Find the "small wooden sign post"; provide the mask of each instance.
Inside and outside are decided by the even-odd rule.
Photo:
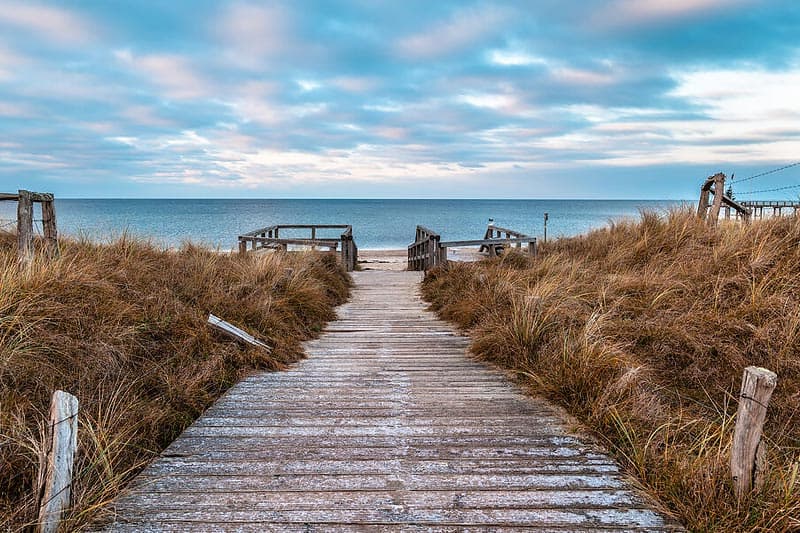
[[[748,495],[753,488],[760,488],[763,484],[766,471],[766,445],[761,439],[763,426],[771,396],[777,384],[777,376],[774,372],[760,367],[752,366],[745,368],[741,387],[730,463],[736,496],[740,499]]]

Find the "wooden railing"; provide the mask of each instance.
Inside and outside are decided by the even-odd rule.
[[[408,270],[415,271],[424,271],[444,262],[446,263],[446,249],[442,250],[440,246],[440,235],[433,231],[423,226],[418,225],[416,228],[415,242],[408,246]]]
[[[514,246],[521,248],[523,244],[527,245],[528,251],[531,256],[536,256],[536,238],[505,228],[489,224],[484,239],[456,241],[441,241],[440,235],[433,231],[422,226],[417,226],[415,242],[408,246],[408,270],[415,271],[424,271],[436,266],[446,266],[448,261],[447,256],[447,249],[453,247],[480,246],[479,251],[488,251],[490,256],[496,256],[504,249]],[[502,238],[501,232],[506,234],[506,238]]]
[[[288,246],[304,246],[312,249],[325,248],[329,251],[339,253],[341,261],[348,272],[356,268],[358,251],[353,237],[351,225],[312,224],[308,225],[284,224],[286,225],[275,225],[255,230],[238,236],[239,253],[244,254],[250,251],[264,250],[266,249],[288,251]],[[291,237],[287,238],[281,237],[281,230],[310,230],[310,237]],[[317,230],[341,229],[345,230],[337,237],[330,237],[318,238]]]
[[[523,243],[530,243],[531,236],[506,228],[498,226],[493,224],[489,224],[485,233],[484,239],[501,239],[504,232],[505,234],[505,240],[513,240],[517,248],[520,248]],[[496,256],[498,252],[498,246],[496,245],[485,244],[480,247],[479,252],[489,251],[490,256]],[[534,237],[533,239],[534,246],[536,241]],[[499,246],[502,250],[502,245]]]

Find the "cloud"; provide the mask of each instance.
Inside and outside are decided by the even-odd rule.
[[[276,57],[294,45],[290,31],[293,25],[293,19],[289,10],[281,5],[262,5],[251,3],[235,3],[224,10],[220,20],[214,20],[215,32],[229,51],[228,57],[237,65],[248,68],[264,67],[264,60]]]
[[[85,44],[92,39],[94,32],[91,24],[82,17],[68,10],[57,7],[28,2],[19,2],[3,0],[0,4],[0,25],[5,25],[36,33],[41,38],[63,44]]]
[[[400,56],[412,59],[430,59],[454,53],[476,44],[479,40],[496,31],[508,16],[506,11],[500,8],[489,6],[483,6],[463,9],[457,11],[446,20],[437,22],[421,32],[406,36],[398,40],[395,45],[395,49]]]
[[[540,65],[544,66],[548,64],[547,60],[543,58],[523,51],[515,50],[506,50],[496,49],[491,51],[487,54],[489,63],[506,67],[512,67],[536,65]]]
[[[280,189],[307,196],[353,182],[363,191],[401,191],[410,177],[445,192],[477,178],[500,185],[497,195],[515,194],[530,179],[529,170],[605,176],[613,182],[616,169],[626,169],[628,177],[651,164],[666,173],[679,166],[764,162],[792,157],[800,140],[800,112],[794,104],[800,89],[800,46],[793,37],[800,19],[794,3],[779,0],[753,8],[746,1],[698,0],[564,3],[557,0],[530,2],[356,2],[332,3],[304,0],[300,2],[194,3],[191,10],[163,3],[82,2],[80,12],[48,4],[8,4],[0,18],[0,120],[5,152],[15,152],[14,165],[0,165],[0,180],[26,166],[54,183],[84,183],[69,194],[92,194],[94,187],[117,188],[125,194],[159,194],[158,184],[175,184],[168,194],[187,195],[242,186],[267,193]],[[584,193],[602,195],[613,189],[601,183]]]
[[[213,92],[213,85],[194,70],[189,60],[185,57],[173,54],[153,54],[136,56],[128,49],[115,51],[116,58],[151,83],[162,88],[166,97],[181,100],[195,99],[210,96]]]
[[[727,9],[747,3],[752,0],[672,0],[668,1],[658,0],[616,0],[601,8],[591,19],[593,24],[608,28],[614,28],[652,23],[657,24],[677,19],[682,19],[704,15],[709,12]]]

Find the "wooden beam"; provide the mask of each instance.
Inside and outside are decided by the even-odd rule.
[[[51,399],[49,428],[46,447],[47,455],[41,458],[39,481],[39,512],[37,530],[44,533],[56,533],[63,513],[71,504],[71,493],[74,458],[77,447],[78,417],[78,400],[75,396],[57,389]]]
[[[208,320],[208,324],[214,328],[219,330],[241,342],[252,346],[264,349],[270,353],[271,348],[265,343],[257,339],[243,330],[231,324],[212,314],[209,314]]]
[[[526,237],[528,238],[514,239],[497,238],[493,239],[467,240],[461,241],[450,241],[440,242],[440,246],[451,247],[487,245],[510,245],[516,243],[526,243],[536,241],[535,237]]]
[[[773,371],[751,365],[744,370],[738,407],[734,437],[731,452],[730,466],[736,495],[740,499],[748,495],[754,487],[758,488],[763,481],[766,451],[765,444],[761,439],[763,426],[771,396],[777,384],[777,376]]]

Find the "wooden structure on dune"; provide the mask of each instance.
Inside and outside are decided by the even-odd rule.
[[[33,260],[34,246],[34,203],[41,204],[41,218],[43,235],[46,251],[52,255],[58,255],[58,241],[54,201],[54,195],[50,193],[43,193],[20,190],[16,193],[0,193],[0,201],[17,201],[17,221],[18,251],[20,262],[27,265]]]
[[[238,236],[238,246],[240,255],[252,251],[288,251],[290,246],[297,246],[314,250],[321,248],[334,253],[339,253],[341,261],[348,272],[355,269],[357,262],[357,247],[353,238],[352,225],[338,224],[281,224],[258,229]],[[286,237],[286,230],[309,230],[309,237]],[[340,235],[329,237],[320,237],[318,233],[325,230],[343,230]]]
[[[448,248],[472,246],[480,246],[479,251],[488,253],[491,258],[497,255],[503,250],[512,247],[522,248],[523,243],[532,257],[536,255],[536,238],[516,231],[489,224],[483,239],[455,241],[442,241],[440,235],[431,229],[421,226],[416,227],[415,241],[408,246],[408,271],[424,271],[437,266],[446,266],[448,261],[447,256]],[[505,239],[501,236],[505,232]]]
[[[742,220],[747,223],[753,219],[762,219],[765,215],[765,209],[772,209],[771,213],[767,211],[772,216],[783,216],[783,209],[790,210],[792,215],[800,214],[800,201],[776,201],[772,200],[760,201],[745,201],[737,202],[725,193],[725,183],[726,177],[724,173],[719,173],[707,178],[701,187],[699,203],[697,213],[699,217],[712,223],[716,223],[721,215],[726,219]]]

